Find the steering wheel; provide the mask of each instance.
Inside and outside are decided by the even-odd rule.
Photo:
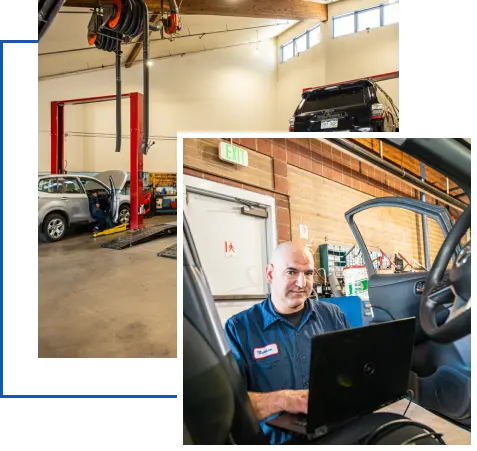
[[[441,343],[451,343],[471,333],[471,242],[469,241],[460,252],[451,270],[449,279],[442,280],[448,265],[457,246],[471,224],[471,208],[469,204],[449,233],[438,253],[427,279],[420,303],[420,319],[421,327],[431,340]],[[445,289],[451,289],[454,295],[454,299],[449,319],[439,327],[436,321],[436,310],[439,305],[449,302],[447,296],[438,295]]]

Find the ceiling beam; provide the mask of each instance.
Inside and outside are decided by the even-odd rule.
[[[139,54],[143,46],[143,35],[141,35],[138,40],[134,46],[125,63],[125,68],[130,68]],[[160,20],[161,16],[158,14],[153,14],[150,18],[150,22],[154,24],[155,26]],[[152,30],[149,32],[149,36],[151,36]]]
[[[245,17],[276,19],[295,19],[299,20],[304,19],[317,19],[325,22],[328,18],[328,12],[327,5],[308,0],[237,0],[233,1],[215,0],[183,0],[181,6],[180,13],[185,15],[189,14],[194,15],[211,15]],[[107,2],[99,0],[66,0],[65,6],[74,7],[84,7],[91,8]],[[161,9],[161,0],[146,0],[150,12],[160,13]],[[168,1],[164,0],[164,9],[168,11]]]

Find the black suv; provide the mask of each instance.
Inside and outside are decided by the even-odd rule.
[[[289,123],[289,131],[300,132],[360,131],[365,132],[384,132],[384,105],[379,103],[376,88],[370,80],[358,80],[340,84],[310,89],[302,93],[302,99]]]

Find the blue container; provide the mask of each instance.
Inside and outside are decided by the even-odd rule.
[[[364,314],[364,306],[362,301],[359,296],[342,296],[344,297],[327,298],[323,298],[319,300],[323,302],[328,302],[337,305],[343,312],[350,325],[352,328],[367,325],[369,320]]]

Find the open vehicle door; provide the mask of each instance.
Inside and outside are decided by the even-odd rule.
[[[117,223],[119,214],[119,209],[118,192],[116,191],[116,187],[112,176],[109,177],[111,193],[110,194],[110,206],[111,218],[113,222],[113,223]]]
[[[465,326],[463,314],[455,324],[456,309],[465,309],[466,304],[456,293],[452,283],[454,269],[449,268],[451,262],[442,267],[443,277],[437,281],[430,279],[441,254],[441,250],[459,227],[452,220],[446,208],[415,199],[399,197],[382,197],[363,202],[345,213],[345,217],[360,248],[368,275],[368,295],[374,314],[373,322],[396,320],[413,316],[417,318],[414,349],[411,371],[410,387],[414,394],[414,401],[423,407],[433,411],[464,427],[470,427],[470,333]],[[425,271],[410,267],[409,272],[379,273],[372,261],[367,241],[374,241],[374,246],[379,239],[390,243],[396,233],[411,235],[405,237],[410,244],[414,238],[421,238],[421,218],[415,217],[416,225],[414,233],[399,224],[409,212],[427,217],[427,224],[436,221],[429,228],[433,243],[434,264]],[[462,247],[458,240],[449,249],[449,260],[459,263]],[[432,310],[423,309],[423,299],[426,295],[433,298]],[[388,224],[381,220],[384,214],[389,214],[392,209]],[[417,244],[414,251],[422,255],[423,245]],[[369,217],[380,218],[376,222],[380,227],[374,227]],[[359,217],[360,213],[371,210],[382,210],[367,212],[365,217]],[[397,240],[403,244],[403,235]],[[442,335],[447,333],[447,337],[437,336],[438,332]],[[439,228],[444,236],[439,236]],[[407,224],[410,218],[406,217]]]

